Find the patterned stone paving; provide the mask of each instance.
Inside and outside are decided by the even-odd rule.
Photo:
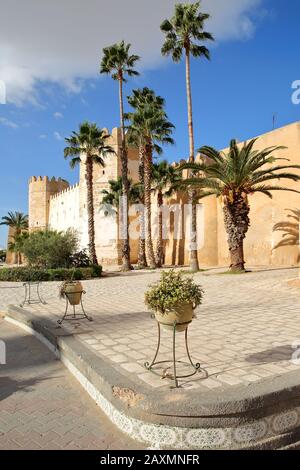
[[[201,372],[192,378],[184,380],[183,386],[206,391],[253,383],[299,369],[299,365],[292,363],[292,355],[295,351],[292,346],[298,340],[300,346],[299,297],[299,289],[288,286],[287,281],[298,276],[298,269],[271,269],[265,268],[241,275],[224,275],[215,270],[204,271],[195,275],[195,280],[203,286],[205,293],[203,304],[197,309],[197,317],[193,322],[189,331],[189,344],[193,360],[201,362]],[[161,370],[157,370],[158,376],[147,371],[142,364],[152,358],[156,347],[156,326],[144,304],[144,292],[149,284],[158,279],[160,273],[148,271],[137,271],[127,274],[111,274],[101,279],[83,282],[87,292],[84,302],[87,313],[95,319],[92,323],[86,322],[65,323],[65,329],[76,334],[81,341],[96,354],[107,361],[120,372],[146,384],[150,387],[169,389],[171,381],[161,379]],[[44,283],[41,290],[48,305],[33,305],[29,309],[41,318],[50,318],[57,320],[64,312],[64,302],[58,299],[58,283]],[[23,295],[22,285],[10,290],[11,283],[0,283],[0,309],[5,310],[7,303],[20,303]],[[160,359],[165,360],[171,357],[171,337],[169,332],[163,332]],[[184,359],[184,336],[178,333],[178,359]]]
[[[27,449],[33,450],[46,449],[50,450],[107,449],[137,449],[141,446],[127,437],[116,428],[81,387],[76,380],[44,345],[33,336],[14,326],[0,319],[0,338],[5,340],[7,349],[7,365],[0,365],[0,449],[10,450]]]

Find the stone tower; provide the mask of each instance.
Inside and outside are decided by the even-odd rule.
[[[29,229],[30,231],[46,229],[48,227],[49,219],[50,197],[64,190],[69,187],[69,183],[61,178],[55,179],[56,178],[49,179],[47,176],[43,177],[38,177],[32,176],[29,181]]]
[[[110,133],[108,129],[104,129],[105,133],[109,136],[106,143],[112,147],[115,153],[104,157],[105,166],[94,165],[94,181],[93,190],[95,214],[94,213],[95,225],[95,241],[98,260],[101,264],[108,265],[116,265],[121,263],[121,243],[118,237],[118,222],[117,218],[105,216],[104,212],[100,210],[103,195],[101,191],[109,189],[109,180],[116,180],[121,174],[121,159],[120,159],[122,139],[121,138],[121,130],[115,127]],[[79,184],[80,190],[80,202],[79,215],[82,227],[86,230],[86,234],[83,245],[87,245],[87,212],[86,208],[87,192],[85,176],[85,160],[82,156],[80,167],[80,180]],[[128,147],[128,176],[134,182],[138,182],[138,162],[139,156],[137,148]],[[138,244],[134,239],[131,243],[131,255],[134,263],[138,255]]]

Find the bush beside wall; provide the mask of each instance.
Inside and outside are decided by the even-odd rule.
[[[102,271],[102,266],[93,265],[89,267],[70,269],[65,268],[55,269],[41,269],[24,267],[6,268],[0,269],[0,281],[4,281],[23,282],[30,281],[34,282],[39,281],[61,281],[73,279],[74,280],[86,280],[101,277]]]

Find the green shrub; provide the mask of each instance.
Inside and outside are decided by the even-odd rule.
[[[59,268],[55,269],[51,269],[47,270],[47,272],[49,275],[49,280],[52,281],[69,280],[72,278],[73,270],[71,270],[64,268]]]
[[[0,249],[0,262],[5,262],[6,258],[6,250],[2,249]]]
[[[76,253],[78,246],[78,239],[76,233],[70,230],[64,233],[48,230],[29,233],[27,237],[22,241],[22,245],[18,248],[24,255],[30,266],[34,266],[45,269],[66,268],[70,267],[72,264],[72,256]]]
[[[90,267],[91,265],[91,261],[89,257],[86,249],[84,249],[71,255],[70,259],[70,263],[72,267],[80,268],[85,267]]]
[[[23,281],[21,282],[30,281],[34,282],[37,281],[48,281],[50,278],[50,273],[45,270],[41,270],[33,269],[25,267],[17,267],[13,268],[4,268],[0,269],[0,281]]]
[[[163,314],[172,309],[176,304],[185,303],[192,303],[194,308],[201,304],[203,293],[203,289],[192,280],[194,278],[183,276],[183,272],[176,272],[173,270],[170,271],[162,272],[160,280],[150,286],[150,289],[145,294],[145,302],[153,311],[157,311]]]
[[[90,268],[92,272],[92,277],[101,277],[102,273],[102,266],[98,265],[92,265]]]
[[[50,281],[79,280],[86,280],[94,278],[101,277],[102,270],[102,266],[90,266],[92,267],[84,268],[68,269],[64,268],[54,269],[41,269],[25,267],[4,268],[0,269],[0,281],[25,282]]]

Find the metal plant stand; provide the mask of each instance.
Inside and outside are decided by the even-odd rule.
[[[170,360],[156,361],[157,357],[159,353],[161,340],[161,327],[159,322],[157,322],[158,330],[158,337],[157,348],[153,359],[151,363],[147,362],[143,365],[147,368],[146,369],[155,373],[152,368],[156,365],[160,364],[164,364],[172,362],[173,370],[173,374],[172,379],[174,380],[175,388],[179,387],[178,383],[178,379],[191,377],[200,371],[200,363],[193,363],[190,354],[188,346],[188,327],[191,322],[184,323],[180,323],[175,321],[173,325],[173,330],[172,334],[173,338],[173,343],[172,347],[173,355],[172,361]],[[176,360],[176,325],[184,325],[186,324],[187,326],[184,332],[185,338],[185,346],[187,355],[189,362],[193,368],[193,372],[185,375],[177,375],[176,368],[176,364],[180,363],[186,364],[182,361]],[[165,378],[166,376],[165,374],[160,378]]]
[[[26,304],[30,305],[35,304],[41,304],[45,305],[46,303],[42,298],[40,292],[40,282],[26,282],[22,284],[25,288],[25,294],[24,301],[19,305],[22,307]],[[35,290],[35,295],[33,298],[33,294],[32,290]]]
[[[92,317],[89,317],[86,313],[83,306],[82,295],[87,293],[85,292],[87,291],[80,291],[76,292],[72,292],[72,294],[75,294],[80,293],[81,295],[80,300],[80,304],[79,304],[81,307],[82,313],[77,314],[76,311],[76,305],[72,305],[69,300],[68,295],[69,294],[65,293],[66,305],[65,313],[64,314],[61,320],[56,321],[60,325],[65,321],[83,320],[86,319],[89,321],[93,321]],[[69,314],[68,313],[69,306],[73,306],[73,313]]]

